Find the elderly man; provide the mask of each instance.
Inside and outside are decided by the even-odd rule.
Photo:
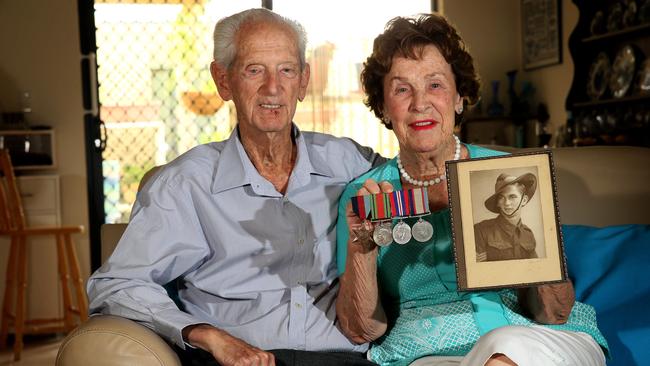
[[[535,192],[537,183],[535,175],[527,173],[517,177],[501,173],[497,178],[495,185],[495,193],[484,202],[485,206],[489,211],[499,214],[496,218],[485,220],[474,225],[477,257],[477,262],[537,258],[536,249],[536,241],[532,231],[521,220],[521,210],[530,200]]]
[[[223,365],[324,364],[369,364],[363,356],[364,346],[358,346],[346,339],[335,325],[334,291],[330,291],[337,272],[333,262],[338,199],[347,182],[369,169],[379,156],[349,140],[316,133],[301,132],[292,122],[297,102],[305,97],[309,76],[309,66],[305,62],[305,34],[300,24],[263,9],[251,9],[220,20],[214,30],[215,48],[211,72],[222,98],[234,101],[238,120],[237,127],[228,140],[199,146],[172,161],[144,185],[139,194],[127,229],[110,259],[90,278],[88,286],[91,312],[117,315],[136,320],[151,328],[176,346],[184,362],[202,364],[207,361]],[[177,279],[180,310],[162,286]]]

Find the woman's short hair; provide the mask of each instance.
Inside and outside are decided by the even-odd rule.
[[[221,19],[216,23],[213,34],[214,49],[213,56],[217,64],[226,69],[230,67],[236,56],[237,46],[236,48],[237,34],[244,24],[259,23],[265,22],[283,25],[293,31],[298,45],[299,58],[301,69],[305,67],[305,55],[307,40],[306,32],[303,26],[296,21],[282,16],[267,9],[259,8],[246,10]]]
[[[428,45],[433,45],[437,47],[446,61],[450,66],[455,77],[456,87],[459,95],[464,98],[464,104],[474,104],[478,101],[480,84],[473,62],[473,58],[469,53],[465,44],[454,27],[442,16],[435,14],[421,14],[415,17],[396,17],[388,22],[384,31],[374,41],[372,54],[366,60],[361,75],[361,82],[367,97],[365,103],[388,129],[393,129],[389,121],[384,121],[384,91],[383,84],[384,78],[390,71],[394,56],[406,57],[413,59],[419,58],[424,47]],[[459,122],[458,115],[455,121]]]

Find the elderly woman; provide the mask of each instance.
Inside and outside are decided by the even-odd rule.
[[[348,337],[358,343],[373,341],[368,358],[382,365],[428,365],[449,364],[476,365],[604,365],[607,343],[596,327],[595,313],[592,307],[575,301],[571,282],[522,289],[465,293],[457,291],[455,267],[453,259],[447,188],[445,182],[445,161],[499,155],[496,151],[461,143],[452,132],[466,105],[477,101],[479,85],[472,59],[458,33],[442,16],[422,15],[415,18],[396,18],[389,22],[384,32],[375,39],[373,52],[366,62],[361,76],[369,107],[387,128],[394,131],[401,149],[397,157],[361,176],[348,186],[340,202],[338,228],[338,258],[341,283],[336,306],[341,328]],[[427,229],[419,233],[420,242],[412,239],[404,245],[395,244],[380,247],[373,240],[373,225],[357,216],[351,208],[350,197],[420,187],[426,189],[432,214],[422,218],[433,227],[433,235],[426,235]],[[417,219],[405,219],[412,227]]]

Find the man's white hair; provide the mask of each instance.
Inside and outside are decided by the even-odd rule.
[[[221,19],[216,23],[213,35],[214,46],[213,57],[217,64],[226,69],[230,67],[235,59],[237,50],[236,40],[237,34],[243,25],[253,23],[275,23],[285,26],[294,32],[298,47],[300,66],[303,70],[305,66],[305,56],[307,36],[303,26],[298,22],[282,16],[267,9],[260,8],[246,10]]]

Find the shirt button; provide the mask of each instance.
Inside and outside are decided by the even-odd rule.
[[[298,245],[303,245],[304,243],[304,239],[302,238],[300,238],[298,242],[300,244]]]
[[[301,309],[302,308],[302,304],[298,303],[295,303],[294,305],[297,309]]]

